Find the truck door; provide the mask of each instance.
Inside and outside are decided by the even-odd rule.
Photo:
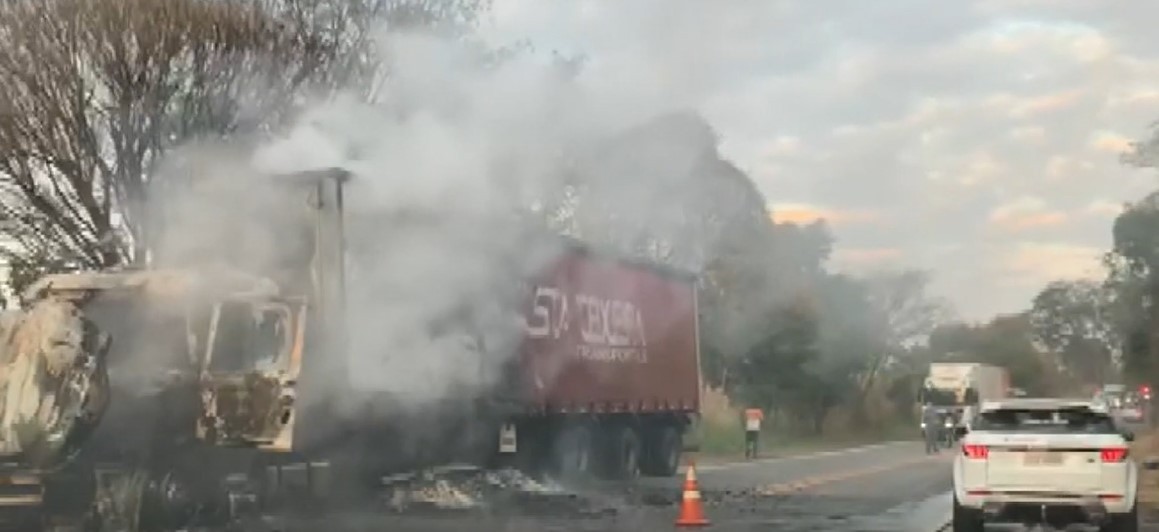
[[[305,303],[225,301],[215,305],[209,321],[205,355],[201,358],[200,385],[202,412],[198,422],[197,433],[202,440],[216,445],[255,447],[268,450],[287,451],[291,449],[296,386],[301,364]]]

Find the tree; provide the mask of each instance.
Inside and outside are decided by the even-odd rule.
[[[885,341],[892,350],[903,350],[925,341],[931,332],[939,325],[949,319],[952,314],[951,308],[945,300],[930,296],[927,291],[931,280],[929,272],[917,270],[901,270],[876,274],[867,278],[869,301],[881,316],[883,331],[886,336]]]
[[[1151,130],[1149,136],[1143,140],[1135,141],[1130,144],[1129,149],[1120,156],[1120,161],[1124,164],[1140,168],[1159,168],[1159,121],[1152,124]]]
[[[730,381],[726,391],[744,404],[762,407],[767,411],[780,411],[796,415],[796,421],[815,433],[819,433],[826,414],[838,403],[839,397],[834,392],[840,389],[825,382],[826,374],[807,366],[818,358],[818,317],[815,302],[803,296],[797,298],[790,304],[770,311],[764,315],[769,328],[766,334],[742,356],[729,359],[735,369],[735,377]]]
[[[866,353],[867,361],[860,383],[862,398],[874,386],[883,370],[898,368],[903,373],[915,369],[908,362],[937,327],[948,320],[953,313],[947,301],[928,295],[928,287],[931,279],[928,272],[916,270],[882,271],[865,279],[865,298],[868,308],[863,314],[867,329],[875,334],[875,342],[869,344],[874,348]]]
[[[819,351],[819,358],[808,366],[810,371],[818,376],[819,383],[827,387],[829,395],[841,403],[852,405],[855,423],[866,422],[866,398],[876,379],[882,361],[890,351],[889,336],[881,327],[888,320],[872,299],[872,286],[865,281],[844,275],[827,275],[819,284],[817,290],[821,301]]]
[[[1107,285],[1115,294],[1113,320],[1122,340],[1123,364],[1124,374],[1140,376],[1151,382],[1159,377],[1159,307],[1153,303],[1159,300],[1159,232],[1155,229],[1159,220],[1159,191],[1155,191],[1139,201],[1128,206],[1115,220],[1112,231],[1114,244],[1105,261],[1109,271]],[[1159,169],[1159,123],[1154,123],[1148,136],[1131,144],[1130,149],[1121,156],[1121,163],[1138,168]]]
[[[1113,295],[1110,311],[1111,322],[1122,345],[1122,362],[1124,374],[1143,376],[1149,380],[1159,377],[1159,309],[1153,302],[1159,301],[1159,233],[1155,229],[1159,224],[1159,191],[1130,205],[1115,219],[1112,230],[1113,247],[1104,260],[1109,270],[1106,285]]]
[[[999,316],[984,324],[950,323],[940,326],[930,335],[929,346],[934,361],[986,363],[1002,367],[1009,372],[1012,386],[1022,388],[1034,395],[1052,395],[1062,392],[1066,384],[1061,375],[1057,361],[1051,354],[1040,349],[1035,345],[1034,333],[1028,313]]]
[[[702,364],[708,384],[730,387],[729,380],[740,360],[753,352],[784,353],[761,348],[784,326],[785,308],[799,295],[810,293],[812,281],[820,275],[833,240],[823,223],[801,226],[772,223],[766,200],[749,177],[719,154],[717,134],[699,114],[673,111],[586,146],[568,148],[579,154],[565,181],[565,197],[545,201],[551,228],[628,256],[633,256],[700,273],[699,301],[701,310]]]
[[[250,0],[223,2],[207,0],[12,0],[0,3],[0,214],[6,222],[0,256],[9,262],[17,284],[48,270],[105,267],[142,259],[148,246],[147,197],[156,164],[166,150],[196,137],[236,137],[268,130],[289,115],[296,98],[306,91],[342,86],[353,79],[372,78],[383,73],[368,44],[374,16],[393,17],[402,24],[470,23],[487,2],[462,0],[446,2],[355,0],[349,2]]]
[[[1120,342],[1110,319],[1113,296],[1102,284],[1087,280],[1074,281],[1057,281],[1049,284],[1034,298],[1029,317],[1035,338],[1059,357],[1061,363],[1076,381],[1092,384],[1100,384],[1107,381],[1107,377],[1111,374]]]

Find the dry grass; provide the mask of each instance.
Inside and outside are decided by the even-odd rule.
[[[701,418],[708,422],[722,424],[739,423],[740,415],[740,411],[738,407],[733,405],[728,397],[723,391],[710,387],[703,387],[701,394]]]
[[[873,425],[875,429],[851,430],[849,416],[843,411],[837,408],[823,426],[822,435],[808,436],[784,433],[770,424],[765,424],[761,440],[761,456],[767,458],[789,456],[837,449],[892,440],[910,439],[915,437],[914,427],[907,424],[884,420]],[[699,463],[712,463],[731,462],[744,459],[744,434],[740,406],[733,404],[725,394],[716,389],[703,388],[701,400],[701,416],[687,436],[686,443],[695,446],[699,451],[689,455]]]

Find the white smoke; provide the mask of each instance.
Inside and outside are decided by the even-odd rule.
[[[424,423],[433,424],[420,407],[468,397],[503,383],[523,334],[524,284],[560,253],[559,240],[548,236],[560,232],[613,252],[659,260],[697,273],[711,257],[721,235],[743,210],[764,217],[764,202],[740,172],[717,159],[715,133],[695,114],[696,102],[711,83],[712,47],[699,48],[692,56],[674,26],[645,27],[659,39],[644,53],[663,56],[643,69],[627,68],[623,62],[593,60],[591,71],[563,68],[532,53],[490,64],[475,44],[424,35],[383,31],[377,45],[389,68],[372,90],[358,86],[304,106],[289,127],[255,145],[235,139],[190,144],[171,152],[158,170],[163,224],[151,239],[164,263],[184,267],[212,261],[218,250],[244,264],[272,264],[295,253],[276,229],[292,211],[277,193],[255,199],[245,184],[254,177],[339,167],[353,174],[347,189],[348,352],[332,382],[319,382],[318,374],[303,375],[303,401],[342,421],[363,419],[367,408],[406,406]],[[683,25],[692,38],[721,30]],[[690,10],[680,20],[715,24],[714,16],[699,18]],[[423,437],[408,438],[421,451]],[[318,431],[340,439],[328,426]],[[312,352],[313,361],[333,354]]]
[[[256,164],[263,172],[280,173],[339,166],[355,174],[348,191],[350,319],[352,350],[349,373],[355,388],[386,391],[413,405],[495,384],[521,333],[520,308],[514,304],[522,281],[544,265],[557,250],[553,244],[529,236],[535,209],[559,210],[571,185],[576,185],[575,157],[646,118],[650,112],[642,103],[631,113],[616,94],[602,94],[550,65],[520,58],[484,68],[474,50],[465,45],[418,34],[391,34],[380,43],[390,65],[390,77],[368,101],[345,94],[310,107],[288,133],[257,151]],[[597,206],[602,200],[624,208],[619,221],[582,218],[586,227],[614,224],[624,232],[661,230],[648,222],[668,220],[690,194],[677,179],[692,171],[694,145],[659,146],[668,152],[647,154],[656,168],[636,167],[639,175],[603,175],[597,188],[588,188],[583,202]]]

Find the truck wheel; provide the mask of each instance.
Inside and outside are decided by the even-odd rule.
[[[984,523],[981,511],[976,509],[961,506],[955,496],[953,501],[952,518],[952,530],[955,532],[984,532]]]
[[[553,463],[555,471],[565,479],[573,479],[588,476],[591,466],[592,444],[591,432],[587,427],[575,425],[565,428],[558,434],[553,447]]]
[[[669,477],[675,475],[679,467],[679,463],[683,445],[679,431],[675,427],[667,426],[649,432],[646,447],[642,456],[641,467],[642,472],[650,476]]]
[[[1139,520],[1137,506],[1131,509],[1127,514],[1114,514],[1109,516],[1109,520],[1105,525],[1100,528],[1100,532],[1137,532],[1139,529]]]
[[[98,472],[97,489],[92,516],[92,528],[101,532],[115,530],[131,532],[151,531],[160,528],[157,523],[152,522],[152,517],[143,506],[148,477],[148,473],[143,470],[127,468]]]
[[[641,443],[635,429],[629,426],[613,429],[613,435],[610,441],[609,456],[609,470],[613,478],[624,480],[637,478],[640,472]]]

